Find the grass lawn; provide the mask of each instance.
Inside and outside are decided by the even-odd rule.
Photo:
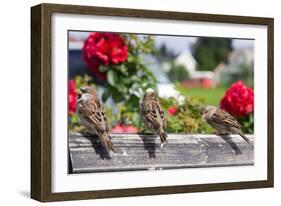
[[[209,89],[201,88],[189,88],[185,89],[185,95],[192,97],[202,98],[206,104],[208,104],[218,106],[222,97],[223,97],[227,88],[222,87],[218,87],[216,88]]]

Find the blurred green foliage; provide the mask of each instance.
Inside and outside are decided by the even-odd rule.
[[[185,67],[186,66],[180,65],[178,65],[172,62],[171,64],[171,68],[168,73],[168,76],[172,82],[178,81],[180,82],[189,78],[189,74]]]
[[[198,64],[198,70],[214,70],[217,65],[222,62],[227,62],[227,58],[230,51],[232,50],[231,43],[232,40],[229,38],[201,38],[199,37],[193,47],[192,46],[193,54]]]
[[[247,85],[252,88],[254,87],[254,73],[253,68],[252,68],[249,66],[245,64],[240,64],[239,80],[241,80]]]
[[[249,134],[253,134],[254,132],[254,115],[255,114],[251,113],[250,114],[244,117],[239,118],[238,120],[242,127],[242,131],[245,133]]]
[[[202,109],[202,104],[201,99],[188,97],[184,97],[182,102],[180,102],[176,99],[172,97],[170,98],[159,98],[160,103],[164,110],[164,111],[168,111],[168,109],[172,107],[176,108],[176,113],[172,115],[168,113],[167,116],[168,123],[167,132],[178,133],[212,133],[212,129],[206,122],[201,119],[201,117],[200,113]]]
[[[220,84],[220,86],[226,87],[226,88],[230,87],[233,83],[238,81],[239,80],[243,81],[246,85],[252,88],[254,87],[254,72],[253,67],[252,65],[242,64],[234,65],[236,68],[237,66],[236,72],[229,73],[227,74],[223,74],[222,77]]]

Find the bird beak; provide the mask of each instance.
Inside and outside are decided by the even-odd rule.
[[[81,95],[82,93],[80,89],[76,89],[75,92],[76,94]]]

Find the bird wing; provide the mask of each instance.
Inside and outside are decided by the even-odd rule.
[[[225,111],[221,109],[218,108],[216,112],[213,114],[212,118],[214,122],[228,126],[239,128],[241,127],[241,126],[237,120],[231,115]]]
[[[85,117],[89,124],[93,126],[97,131],[102,132],[108,132],[109,130],[107,119],[102,105],[99,99],[93,99],[95,100],[90,100],[83,102],[82,107],[78,108],[81,110],[79,112],[83,113]]]
[[[146,121],[153,122],[156,120],[156,114],[155,110],[150,102],[143,102],[141,106],[142,106],[142,115],[148,120]]]
[[[142,114],[147,120],[148,121],[153,125],[157,127],[158,127],[162,124],[164,126],[166,126],[167,122],[164,112],[161,108],[158,102],[154,101],[150,101],[148,102],[143,102],[142,105]]]
[[[167,119],[165,113],[160,106],[160,105],[159,101],[157,105],[159,112],[160,116],[164,127],[167,127]]]

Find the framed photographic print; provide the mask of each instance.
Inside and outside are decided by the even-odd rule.
[[[31,8],[31,80],[31,117],[31,197],[40,201],[53,201],[132,196],[272,187],[274,178],[273,157],[273,18],[268,18],[143,10],[48,4],[41,4]]]

